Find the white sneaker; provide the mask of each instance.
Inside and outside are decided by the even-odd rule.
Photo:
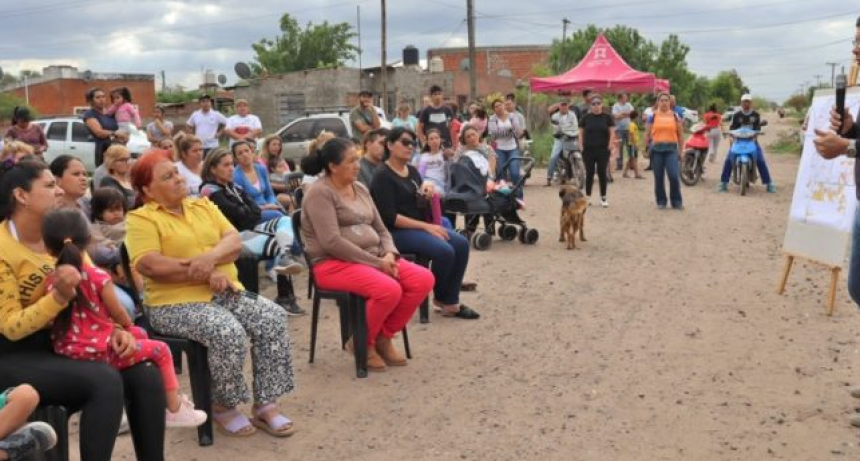
[[[273,283],[277,283],[277,277],[278,273],[276,272],[274,268],[267,271],[266,270],[266,274],[271,281]]]
[[[602,197],[600,203],[601,207],[606,208],[610,207],[609,206],[607,199],[604,197]]]
[[[122,435],[130,432],[130,429],[127,417],[125,411],[123,411],[121,419],[120,426],[118,430],[118,435]]]
[[[207,421],[207,415],[204,411],[195,409],[193,403],[184,395],[180,395],[180,406],[176,413],[166,409],[166,427],[170,428],[189,427],[198,427]]]

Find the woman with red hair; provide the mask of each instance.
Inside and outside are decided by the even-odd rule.
[[[145,278],[144,307],[154,328],[163,334],[190,339],[207,346],[212,377],[214,418],[220,431],[228,435],[244,437],[252,434],[258,428],[273,436],[284,437],[293,434],[294,424],[278,409],[277,398],[294,390],[293,373],[287,320],[284,310],[271,301],[245,291],[239,281],[234,263],[242,248],[238,232],[210,200],[189,197],[186,183],[167,151],[156,150],[145,154],[132,168],[132,183],[141,206],[128,214],[126,243],[133,267]],[[237,405],[249,401],[250,395],[242,375],[248,338],[251,343],[253,371],[253,414],[250,419],[236,409]]]

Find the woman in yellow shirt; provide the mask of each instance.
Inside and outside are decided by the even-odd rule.
[[[165,151],[151,151],[136,162],[132,170],[132,183],[143,205],[128,214],[126,243],[132,264],[145,279],[144,307],[154,328],[164,334],[190,339],[207,346],[213,389],[215,422],[222,433],[234,436],[247,436],[255,432],[255,426],[275,437],[291,436],[294,424],[278,408],[276,399],[294,389],[291,351],[285,311],[271,301],[245,291],[238,281],[234,263],[241,250],[240,235],[209,199],[189,198],[185,180]],[[245,345],[249,338],[252,345],[253,383],[253,414],[250,420],[235,408],[246,401],[251,397],[242,374],[246,353]]]
[[[122,413],[124,397],[128,400],[130,425],[134,433],[135,451],[139,461],[164,461],[165,396],[159,370],[150,363],[143,363],[119,372],[105,363],[78,361],[55,354],[51,345],[50,328],[54,319],[74,297],[81,275],[74,267],[67,265],[55,267],[55,261],[46,251],[42,238],[42,224],[44,216],[55,207],[62,192],[48,167],[40,161],[25,160],[3,173],[0,183],[0,246],[0,383],[0,390],[28,383],[37,391],[43,401],[81,412],[80,427],[80,459],[91,461],[110,461]],[[134,336],[118,327],[111,335],[111,343],[125,353],[133,353],[135,348]],[[54,282],[52,290],[47,290],[47,278],[52,274]]]
[[[667,205],[664,176],[668,176],[670,189],[670,195],[669,200],[673,209],[682,210],[683,205],[680,187],[679,170],[679,154],[683,137],[683,126],[679,117],[670,107],[670,94],[663,92],[658,95],[658,106],[648,121],[646,135],[646,144],[651,144],[651,158],[655,181],[655,193],[658,209],[665,209]]]

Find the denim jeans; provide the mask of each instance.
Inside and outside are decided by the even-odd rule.
[[[761,177],[762,183],[766,185],[771,184],[771,179],[768,168],[764,159],[764,155],[760,146],[757,142],[757,149],[755,161],[756,161],[756,167]],[[731,176],[732,166],[735,156],[732,152],[730,147],[725,161],[721,178],[721,183],[728,183]]]
[[[517,183],[520,178],[520,160],[511,160],[509,164],[503,169],[503,165],[510,159],[514,157],[519,157],[520,153],[518,149],[508,150],[497,149],[496,151],[497,157],[497,170],[496,179],[508,179],[513,184]],[[522,198],[522,187],[516,193],[517,198]]]
[[[448,232],[449,240],[444,240],[425,231],[414,229],[396,229],[391,232],[393,240],[399,252],[404,253],[413,253],[431,260],[431,270],[435,278],[434,293],[434,299],[444,304],[454,305],[459,304],[459,295],[462,282],[469,260],[469,240],[452,230],[446,218],[442,220]]]
[[[851,297],[860,307],[860,204],[858,204],[855,215],[852,231],[852,241],[849,264],[849,269],[847,281],[848,290]]]
[[[547,180],[552,180],[554,174],[563,149],[563,144],[562,139],[558,138],[553,140],[553,143],[549,163],[547,175]]]
[[[630,146],[629,141],[629,130],[616,129],[616,136],[618,137],[619,143],[618,155],[616,159],[616,169],[619,170],[623,169],[623,161],[628,150]]]
[[[664,176],[668,176],[669,182],[671,206],[676,209],[683,205],[680,187],[679,174],[679,160],[677,147],[674,147],[669,150],[652,150],[651,158],[655,182],[654,187],[657,206],[667,206],[667,199],[665,188]]]

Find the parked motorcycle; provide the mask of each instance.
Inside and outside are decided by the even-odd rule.
[[[556,174],[560,184],[570,183],[580,189],[584,189],[585,169],[577,138],[564,135],[562,138],[562,151],[556,169]]]
[[[704,171],[704,164],[708,153],[709,145],[709,141],[707,135],[710,130],[706,124],[700,122],[693,125],[691,129],[692,133],[686,142],[682,166],[681,167],[681,181],[688,186],[693,186],[697,184],[701,178]]]
[[[730,135],[734,140],[730,147],[729,154],[733,158],[732,171],[732,181],[739,186],[741,195],[745,195],[750,185],[754,183],[758,178],[756,163],[756,155],[758,155],[758,145],[756,140],[760,132],[747,127],[743,127],[738,129],[730,131]]]

